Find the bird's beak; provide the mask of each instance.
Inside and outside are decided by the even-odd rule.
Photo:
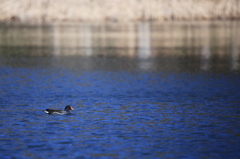
[[[71,106],[71,110],[74,110],[73,106],[72,108]]]

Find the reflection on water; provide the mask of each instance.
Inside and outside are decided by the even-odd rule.
[[[162,24],[154,24],[144,23],[93,25],[94,24],[52,24],[39,26],[18,24],[2,24],[0,27],[0,36],[1,56],[14,56],[18,55],[35,56],[66,56],[70,55],[95,56],[122,57],[134,59],[139,59],[139,68],[145,70],[150,70],[155,69],[161,59],[166,58],[164,61],[168,60],[172,64],[180,68],[185,67],[189,63],[193,63],[195,68],[203,71],[222,69],[239,70],[239,41],[240,33],[238,32],[239,22],[235,21],[229,21],[227,22],[207,22],[195,23],[187,22],[185,23],[173,22]],[[215,61],[225,61],[226,67],[220,64]]]
[[[239,131],[240,114],[239,99],[240,95],[239,52],[239,22],[230,21],[228,22],[216,22],[186,23],[174,22],[161,24],[141,23],[95,25],[97,24],[48,24],[44,25],[0,24],[0,145],[0,158],[240,158],[240,138]],[[68,104],[74,107],[73,115],[46,115],[42,110],[49,108],[63,109]]]

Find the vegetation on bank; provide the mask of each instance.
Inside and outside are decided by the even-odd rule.
[[[240,0],[0,0],[0,21],[19,21],[28,22],[35,21],[33,22],[68,21],[112,21],[116,22],[118,21],[122,22],[135,21],[159,21],[182,20],[211,20],[240,19]]]

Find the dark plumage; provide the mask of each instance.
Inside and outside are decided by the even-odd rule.
[[[42,110],[47,114],[58,114],[62,115],[65,114],[69,114],[70,112],[70,110],[74,110],[73,107],[72,107],[69,105],[67,105],[64,110],[56,110],[50,109]]]

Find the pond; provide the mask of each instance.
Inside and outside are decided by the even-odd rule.
[[[177,22],[155,23],[109,23],[105,24],[69,23],[38,24],[0,23],[0,131],[0,158],[240,158],[240,57],[240,21],[225,21],[223,22]],[[63,109],[67,105],[71,105],[74,109],[71,114],[63,115],[48,115],[41,111],[48,108]]]

